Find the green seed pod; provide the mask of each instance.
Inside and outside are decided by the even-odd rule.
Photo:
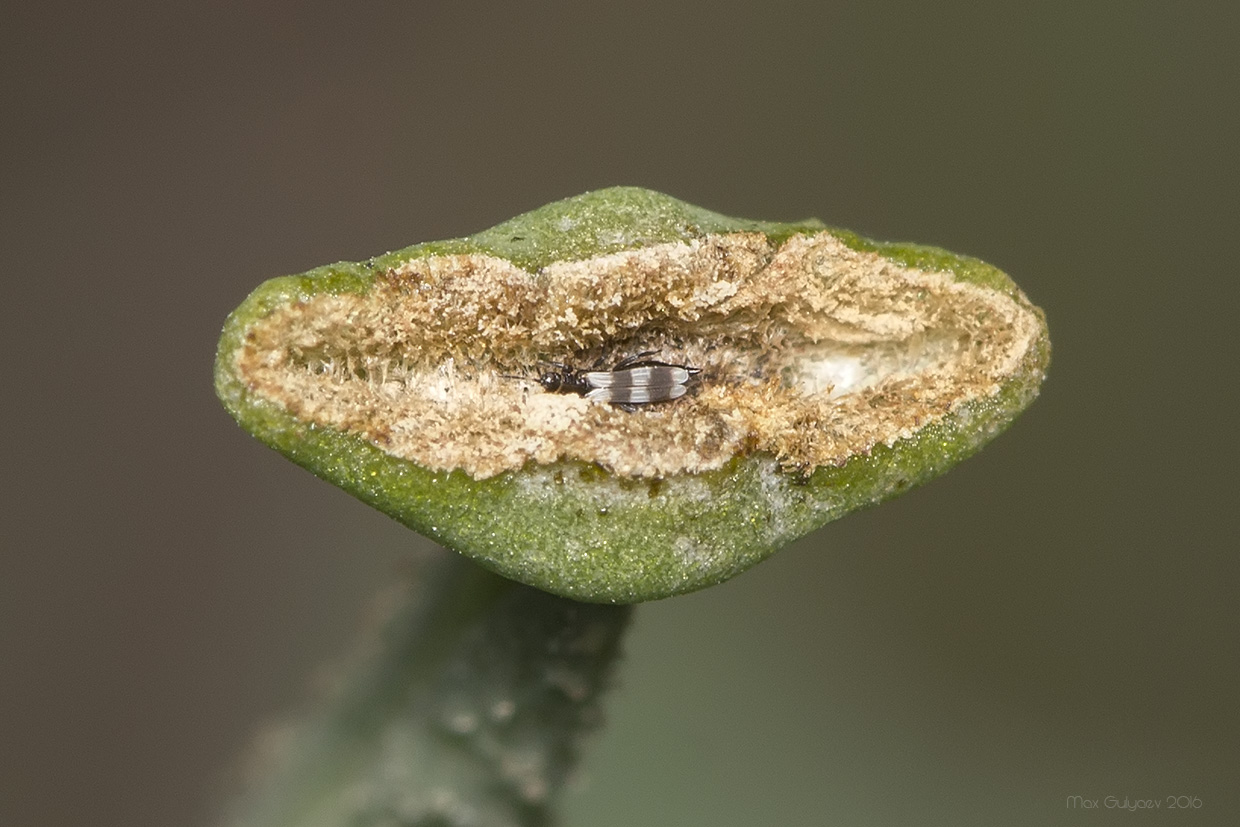
[[[974,259],[923,246],[877,243],[813,222],[787,224],[731,219],[644,189],[614,188],[556,202],[468,238],[418,245],[359,264],[341,263],[264,283],[228,318],[217,353],[216,389],[228,410],[247,431],[289,458],[425,535],[512,579],[586,602],[633,602],[661,598],[722,582],[825,523],[929,480],[989,441],[1036,397],[1050,358],[1045,317],[1001,271]],[[647,361],[693,369],[684,389],[655,389],[656,405],[612,405],[579,393],[550,393],[538,384],[550,365],[586,384],[589,371],[647,353]]]

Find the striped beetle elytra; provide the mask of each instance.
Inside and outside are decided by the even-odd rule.
[[[687,393],[689,380],[701,372],[700,368],[649,359],[658,351],[647,351],[622,360],[608,370],[575,368],[562,363],[547,362],[552,369],[541,372],[537,381],[545,391],[555,393],[575,393],[593,401],[608,403],[630,410],[637,406],[675,400]]]

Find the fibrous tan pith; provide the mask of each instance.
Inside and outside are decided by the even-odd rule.
[[[770,452],[785,466],[806,472],[910,435],[964,403],[997,393],[1038,336],[1039,318],[1024,298],[956,280],[948,274],[905,267],[875,253],[855,251],[827,231],[793,237],[776,248],[760,233],[730,233],[550,265],[532,274],[500,258],[478,254],[413,259],[381,275],[366,294],[325,294],[278,308],[252,326],[236,356],[238,372],[251,390],[303,420],[359,434],[385,451],[435,470],[462,470],[476,478],[565,458],[598,463],[620,476],[651,478],[716,469],[739,453]],[[545,359],[588,368],[652,349],[662,360],[700,367],[689,395],[671,402],[628,411],[573,395],[545,393],[535,381]]]

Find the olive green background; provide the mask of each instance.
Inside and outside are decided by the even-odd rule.
[[[213,347],[225,315],[265,278],[428,240],[466,234],[555,199],[612,184],[644,185],[726,214],[765,219],[817,218],[878,238],[918,241],[981,257],[1005,269],[1048,314],[1056,353],[1042,398],[995,444],[930,486],[821,530],[727,585],[638,609],[602,733],[565,800],[565,825],[1207,825],[1240,823],[1240,654],[1234,425],[1238,102],[1237,5],[1220,3],[633,2],[629,3],[25,3],[6,8],[0,32],[0,191],[4,378],[0,542],[0,825],[204,825],[225,771],[258,722],[303,698],[312,670],[344,647],[366,604],[410,550],[431,545],[267,450],[237,428],[211,395]],[[1157,813],[1108,808],[1106,798],[1159,801]]]

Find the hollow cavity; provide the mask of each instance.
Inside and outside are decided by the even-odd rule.
[[[238,372],[252,391],[303,420],[357,434],[393,455],[435,470],[461,470],[476,478],[565,459],[596,463],[620,476],[654,478],[717,469],[739,453],[769,452],[783,467],[811,471],[908,436],[962,405],[998,392],[1038,336],[1037,314],[1022,297],[956,280],[952,274],[904,266],[876,253],[854,250],[827,230],[772,245],[762,233],[729,233],[554,264],[532,274],[500,258],[478,254],[414,258],[382,274],[364,294],[320,295],[278,308],[252,326],[236,356]],[[624,357],[653,350],[661,360],[701,368],[683,398],[630,411],[573,395],[545,393],[536,381],[547,360],[584,368],[613,365]]]

